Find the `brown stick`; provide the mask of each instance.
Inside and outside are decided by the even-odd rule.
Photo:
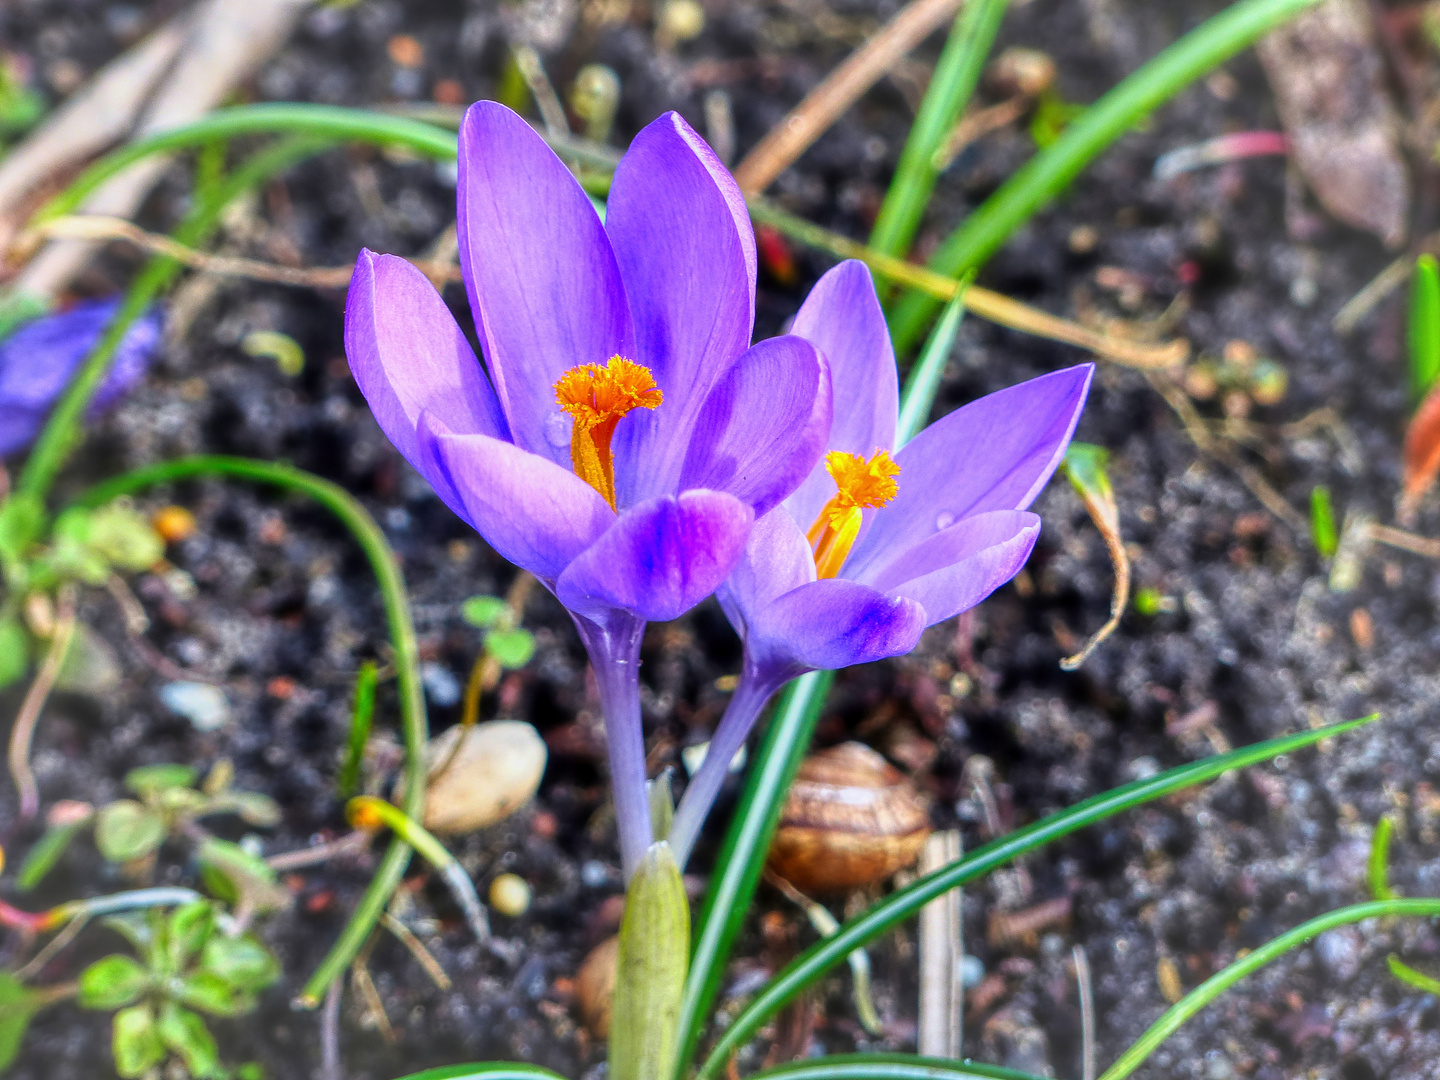
[[[76,588],[68,583],[60,592],[58,617],[50,647],[38,673],[28,691],[13,725],[9,746],[9,768],[19,794],[21,816],[26,819],[33,818],[40,808],[38,786],[29,762],[30,752],[34,734],[45,703],[57,679],[70,646],[76,626]]]
[[[953,17],[962,0],[914,0],[821,82],[743,158],[733,175],[747,198],[763,191],[829,128],[899,60]]]

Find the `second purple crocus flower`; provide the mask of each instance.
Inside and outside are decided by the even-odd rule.
[[[1026,510],[1061,462],[1088,393],[1094,365],[1079,365],[1000,391],[954,411],[897,449],[897,372],[891,343],[869,271],[853,260],[833,268],[817,283],[796,318],[791,332],[812,341],[828,359],[834,382],[833,426],[825,458],[785,502],[757,521],[740,562],[717,596],[744,643],[744,661],[739,683],[703,762],[676,812],[669,842],[682,869],[738,749],[771,695],[789,680],[810,670],[835,669],[910,652],[925,628],[971,608],[1020,571],[1039,536],[1040,519]]]
[[[577,181],[528,124],[504,106],[482,101],[469,109],[460,132],[457,220],[461,267],[485,364],[483,369],[438,293],[416,268],[398,257],[361,252],[346,306],[346,346],[354,376],[387,436],[451,508],[503,556],[537,576],[570,611],[591,656],[604,710],[623,859],[628,876],[652,844],[637,675],[644,622],[674,619],[713,592],[737,565],[755,519],[769,512],[811,473],[831,425],[831,389],[827,364],[815,345],[799,336],[780,336],[752,347],[757,256],[748,214],[735,183],[701,139],[673,112],[642,130],[616,170],[604,224]]]

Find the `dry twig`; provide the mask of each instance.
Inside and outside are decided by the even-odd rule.
[[[340,856],[360,853],[369,846],[373,834],[362,830],[355,830],[333,841],[271,856],[265,859],[266,864],[277,873],[284,873],[323,863]]]
[[[1082,1027],[1082,1080],[1096,1080],[1096,1027],[1093,988],[1088,957],[1083,946],[1076,944],[1071,951],[1075,970],[1081,1011]]]
[[[389,911],[381,913],[381,924],[399,939],[441,991],[451,990],[452,983],[438,962],[416,935]]]
[[[963,1025],[963,987],[961,964],[963,957],[962,890],[956,887],[921,909],[919,920],[920,992],[918,1023],[918,1053],[926,1056],[957,1059],[961,1056]],[[928,874],[958,860],[962,853],[960,832],[952,830],[933,834],[927,840],[921,856],[920,873]]]
[[[39,671],[29,689],[13,725],[9,746],[9,766],[20,800],[20,815],[26,819],[33,818],[39,809],[39,791],[29,760],[34,733],[44,705],[59,674],[73,638],[76,625],[77,592],[74,584],[67,584],[60,590],[57,620],[49,649]]]
[[[923,40],[950,20],[960,5],[960,0],[914,0],[821,82],[744,157],[733,173],[742,191],[748,197],[761,193],[892,67]]]

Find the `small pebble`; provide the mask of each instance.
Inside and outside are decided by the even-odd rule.
[[[524,721],[485,721],[467,730],[456,725],[429,742],[426,754],[431,777],[428,787],[424,824],[427,829],[440,834],[459,834],[485,828],[506,818],[531,799],[538,788],[547,763],[547,748],[537,731]]]
[[[449,669],[438,663],[429,662],[421,665],[421,679],[427,696],[432,704],[440,708],[452,707],[460,701],[462,688],[457,678]]]
[[[961,960],[960,971],[962,982],[965,989],[974,989],[980,985],[986,974],[984,963],[977,957],[966,953]]]
[[[161,701],[173,712],[189,720],[199,732],[212,732],[224,726],[230,718],[230,707],[222,690],[210,684],[186,681],[179,681],[164,684],[160,690]]]
[[[524,879],[515,874],[509,873],[500,875],[493,880],[489,892],[490,905],[499,913],[513,918],[524,914],[530,904],[532,896],[531,889]]]
[[[591,888],[599,888],[607,884],[610,879],[610,872],[608,867],[603,863],[597,860],[587,860],[581,868],[581,878],[585,886]]]

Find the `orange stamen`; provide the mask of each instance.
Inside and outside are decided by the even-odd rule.
[[[857,538],[863,521],[863,509],[884,506],[898,494],[898,485],[894,479],[901,471],[884,449],[867,458],[838,451],[826,455],[826,468],[836,483],[838,491],[825,505],[806,535],[813,548],[818,578],[831,578],[837,575]]]
[[[635,408],[654,409],[661,404],[662,395],[648,368],[616,355],[604,366],[593,364],[580,365],[565,372],[554,387],[559,407],[573,419],[571,449],[573,470],[606,499],[613,510],[616,506],[611,440],[619,420]]]

